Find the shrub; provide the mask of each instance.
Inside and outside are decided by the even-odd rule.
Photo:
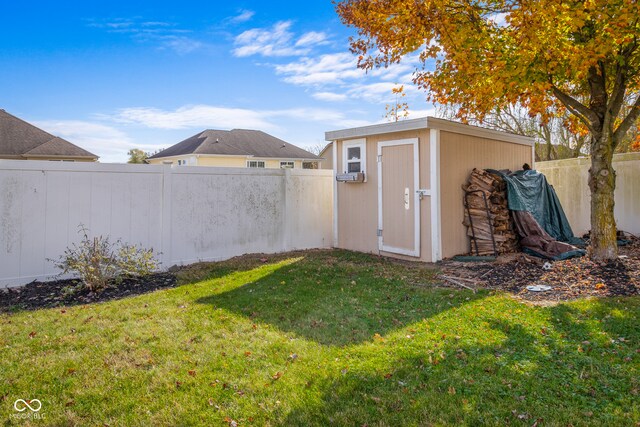
[[[154,256],[153,249],[147,249],[139,246],[124,244],[120,239],[113,243],[109,239],[109,237],[99,236],[91,238],[87,229],[81,225],[79,231],[82,235],[81,241],[67,248],[58,261],[54,260],[55,266],[61,270],[61,274],[72,273],[80,279],[85,287],[93,291],[99,291],[107,287],[111,281],[119,284],[125,277],[145,276],[159,269],[159,263]]]

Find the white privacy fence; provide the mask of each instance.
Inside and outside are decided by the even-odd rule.
[[[590,167],[590,158],[578,158],[562,160],[541,162],[536,162],[536,169],[544,174],[555,190],[575,234],[579,236],[590,229],[590,190],[588,184],[588,171]],[[616,172],[615,207],[614,213],[618,229],[640,235],[640,190],[638,186],[640,182],[640,153],[614,154],[613,167]]]
[[[331,247],[333,203],[332,171],[316,170],[215,168],[211,167],[173,167],[169,165],[139,165],[29,161],[0,161],[0,287],[23,284],[35,279],[46,279],[57,273],[49,259],[58,259],[67,247],[80,240],[79,225],[84,225],[93,236],[102,235],[131,244],[139,244],[160,253],[163,267],[200,261],[220,260],[247,253],[273,253],[296,249]]]

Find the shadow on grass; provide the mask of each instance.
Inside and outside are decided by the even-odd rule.
[[[431,346],[423,349],[396,346],[392,349],[356,350],[350,353],[354,359],[363,351],[392,354],[391,362],[381,370],[364,365],[361,369],[357,367],[342,375],[338,373],[331,379],[318,386],[321,396],[315,405],[306,405],[291,411],[283,425],[606,425],[634,425],[640,418],[640,402],[637,398],[640,386],[637,374],[638,359],[634,346],[640,339],[640,332],[635,326],[639,316],[638,304],[627,314],[610,315],[623,309],[620,303],[610,301],[593,302],[587,315],[572,307],[557,306],[543,309],[548,328],[540,328],[534,324],[506,320],[498,315],[487,316],[489,340],[466,342],[449,339],[434,352]],[[611,336],[626,336],[625,340],[611,346]]]
[[[412,269],[404,265],[375,256],[341,251],[327,251],[280,268],[254,281],[225,292],[200,298],[197,302],[225,309],[249,317],[256,322],[264,322],[324,345],[343,346],[371,340],[375,334],[384,335],[420,320],[480,298],[484,295],[442,288],[434,288],[427,284],[433,276],[433,270],[417,265]]]

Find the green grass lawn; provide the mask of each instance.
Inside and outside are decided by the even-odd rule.
[[[271,257],[264,263],[253,257],[194,267],[179,274],[184,286],[106,303],[35,311],[20,311],[0,315],[0,415],[5,425],[330,425],[534,425],[636,425],[640,420],[640,298],[595,299],[547,307],[527,306],[506,295],[435,287],[429,266],[398,263],[371,256],[342,251],[314,251]],[[15,399],[37,399],[42,402],[41,419],[16,419]]]

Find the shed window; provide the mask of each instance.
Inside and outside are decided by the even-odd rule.
[[[343,161],[345,173],[354,173],[365,172],[366,162],[366,142],[363,138],[359,140],[347,141],[343,142]]]
[[[247,161],[247,167],[252,168],[265,168],[265,162],[263,161]]]
[[[280,164],[280,168],[289,168],[293,169],[294,167],[294,162],[292,161],[281,161]]]

